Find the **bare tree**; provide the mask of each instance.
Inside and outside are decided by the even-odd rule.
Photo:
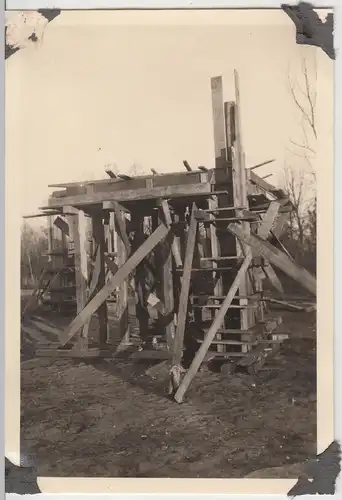
[[[25,221],[22,226],[21,231],[21,287],[30,287],[36,284],[43,266],[46,261],[46,257],[44,257],[48,250],[48,243],[47,230],[43,228],[36,230]]]
[[[312,162],[316,156],[317,129],[316,124],[316,82],[317,72],[315,63],[312,75],[309,73],[307,60],[303,58],[301,64],[301,81],[295,80],[289,76],[289,90],[295,105],[300,114],[302,136],[300,140],[296,141],[290,138],[290,144],[291,164],[284,167],[284,186],[293,204],[293,211],[290,216],[287,228],[287,236],[294,242],[292,252],[297,258],[301,259],[308,253],[316,255],[316,175]],[[296,169],[293,165],[294,159],[298,166]]]
[[[315,172],[311,160],[315,158],[316,154],[315,148],[317,139],[316,116],[316,105],[317,93],[316,88],[317,72],[316,61],[315,61],[312,73],[309,77],[308,63],[306,58],[302,58],[301,65],[301,69],[302,81],[288,77],[289,89],[294,103],[300,114],[301,122],[302,137],[300,143],[290,138],[291,147],[290,152],[297,157],[302,158],[306,165],[303,165],[303,168],[308,167],[310,173],[313,177],[314,181],[316,180]]]

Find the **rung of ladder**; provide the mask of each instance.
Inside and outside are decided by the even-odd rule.
[[[192,268],[191,271],[194,272],[221,272],[230,270],[230,271],[234,269],[233,267],[212,267],[210,268]],[[178,268],[174,271],[178,272],[182,272],[183,270],[183,268]]]
[[[220,329],[216,332],[219,334],[228,334],[247,335],[255,335],[256,333],[255,331],[247,330],[229,329]],[[206,333],[209,329],[204,329],[202,330]]]
[[[226,207],[219,207],[212,209],[203,209],[200,211],[204,212],[209,213],[214,213],[224,211],[241,210],[245,209],[243,208],[245,207],[233,206],[230,206]]]
[[[225,340],[214,340],[210,343],[212,344],[221,345],[253,345],[257,343],[257,341],[251,342],[253,341],[243,341]],[[199,343],[203,343],[203,340],[198,340]]]
[[[244,353],[240,352],[220,352],[209,350],[206,356],[206,358],[221,357],[221,358],[236,357],[244,357],[245,355]]]
[[[221,256],[219,257],[201,257],[201,261],[210,261],[217,262],[215,261],[233,260],[243,260],[244,257],[242,256],[229,256],[223,257],[225,256]]]
[[[213,295],[211,296],[207,296],[204,294],[200,295],[191,295],[191,297],[197,299],[206,297],[205,298],[208,300],[223,300],[227,297],[225,296],[217,296]],[[240,295],[236,295],[233,300],[249,299],[253,299],[255,300],[259,299],[261,300],[259,294],[256,294],[252,295],[245,295],[247,296]]]
[[[204,304],[206,305],[193,304],[192,308],[200,308],[215,309],[219,309],[221,308],[221,304]],[[257,305],[241,305],[233,304],[228,308],[233,309],[253,309],[257,308]]]
[[[234,222],[245,221],[261,223],[263,221],[258,218],[259,217],[242,216],[240,217],[221,217],[223,218],[218,217],[211,219],[202,219],[198,218],[197,220],[202,223],[207,224],[221,222]]]

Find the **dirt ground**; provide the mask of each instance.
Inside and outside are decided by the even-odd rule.
[[[232,375],[202,371],[196,376],[187,393],[185,401],[181,406],[166,397],[168,375],[166,369],[161,368],[152,376],[146,372],[148,365],[122,358],[98,361],[55,360],[44,358],[23,361],[21,375],[21,440],[23,457],[35,464],[40,476],[159,477],[242,478],[256,470],[301,462],[316,455],[316,349],[315,313],[282,313],[284,320],[281,330],[291,335],[274,359],[270,360],[256,376],[240,373]]]

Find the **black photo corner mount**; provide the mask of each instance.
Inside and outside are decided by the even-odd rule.
[[[61,11],[61,9],[38,9],[37,11],[39,14],[47,19],[48,23],[52,21],[58,16],[60,15]],[[5,25],[5,60],[7,59],[15,53],[20,50],[20,47],[16,47],[11,45],[7,43],[7,28]],[[38,41],[36,34],[33,32],[28,38],[34,42]]]
[[[325,450],[314,459],[308,460],[305,466],[305,475],[299,477],[296,483],[286,495],[290,498],[301,495],[316,495],[314,494],[334,495],[335,491],[336,481],[341,471],[341,466],[340,462],[341,458],[341,448],[339,442],[335,440]]]
[[[42,493],[38,486],[37,477],[37,471],[35,467],[19,467],[15,465],[9,460],[5,457],[5,493],[13,493],[22,495],[27,494],[33,494]]]
[[[334,24],[334,15],[331,13],[328,14],[325,21],[321,20],[314,8],[312,4],[305,2],[300,2],[295,5],[282,4],[281,7],[283,11],[287,14],[294,23],[296,28],[296,43],[302,45],[310,45],[319,47],[327,54],[330,59],[335,60],[334,40],[333,36]]]

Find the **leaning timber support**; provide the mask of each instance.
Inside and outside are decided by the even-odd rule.
[[[196,239],[197,227],[197,223],[195,216],[196,205],[193,203],[192,208],[189,228],[188,232],[183,271],[178,313],[177,320],[177,327],[174,342],[173,349],[172,368],[180,366],[183,353],[183,344],[186,325],[189,296],[191,273]],[[171,393],[171,384],[169,389]]]
[[[93,313],[97,311],[102,304],[112,292],[116,288],[132,273],[137,266],[153,249],[167,234],[169,229],[163,224],[158,227],[140,247],[130,257],[119,269],[115,275],[109,280],[97,294],[76,317],[70,324],[61,337],[60,342],[63,347],[83,326],[90,318]]]
[[[301,284],[305,288],[313,294],[316,295],[316,280],[307,270],[295,263],[283,252],[279,250],[269,243],[262,240],[259,236],[250,234],[251,235],[246,234],[239,225],[232,223],[227,227],[229,231],[236,236],[245,244],[250,246],[256,255],[261,255],[293,279]]]

